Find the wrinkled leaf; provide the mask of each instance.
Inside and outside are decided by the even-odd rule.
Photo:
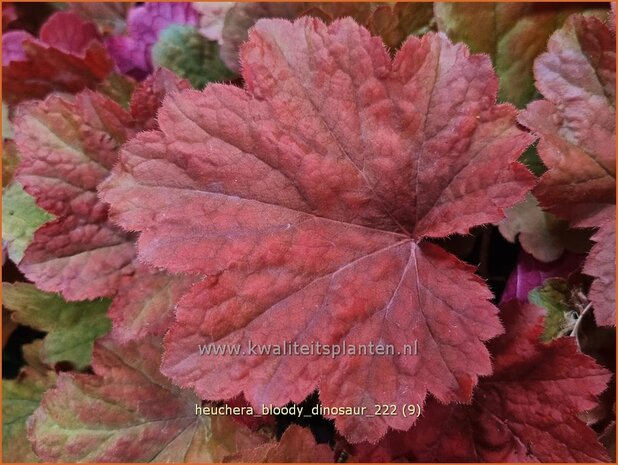
[[[167,335],[163,371],[180,386],[194,388],[202,399],[230,398],[243,392],[251,404],[300,402],[318,387],[324,405],[372,406],[376,403],[422,402],[429,391],[445,402],[469,400],[478,376],[491,373],[490,360],[483,342],[502,331],[487,288],[468,266],[422,238],[464,233],[477,224],[500,221],[505,209],[521,199],[532,183],[533,176],[515,160],[533,139],[516,127],[514,107],[494,105],[498,82],[486,57],[469,55],[464,46],[452,46],[444,36],[433,34],[408,40],[392,62],[380,39],[374,38],[348,18],[327,26],[317,19],[304,18],[292,23],[281,20],[261,20],[241,53],[246,90],[227,85],[208,85],[203,92],[185,91],[169,95],[158,115],[161,131],[142,133],[125,145],[114,175],[101,187],[102,197],[112,205],[113,219],[129,230],[140,231],[139,250],[141,259],[174,272],[202,273],[212,278],[196,285],[178,304],[175,325]],[[198,344],[282,344],[286,341],[359,344],[371,342],[396,345],[398,351],[417,338],[422,349],[420,357],[389,357],[199,356]],[[338,429],[353,441],[376,440],[390,427],[407,430],[415,419],[399,417],[335,419]],[[452,65],[436,68],[437,61]]]
[[[95,346],[93,361],[94,374],[59,374],[56,388],[47,392],[29,424],[29,432],[36,453],[45,461],[87,462],[217,462],[241,449],[255,447],[265,441],[264,437],[251,431],[232,418],[223,416],[196,415],[196,406],[202,403],[191,394],[173,387],[159,371],[161,347],[156,340],[148,338],[139,343],[130,343],[122,347],[107,339],[98,341]]]
[[[172,277],[163,272],[154,271],[135,261],[135,245],[132,235],[125,233],[108,221],[106,204],[99,199],[96,190],[99,183],[108,176],[110,167],[116,162],[120,145],[131,135],[143,129],[156,129],[156,112],[165,94],[190,87],[188,83],[167,71],[159,70],[135,88],[127,111],[105,96],[89,91],[82,92],[73,98],[50,96],[45,101],[22,104],[17,110],[15,124],[18,129],[16,140],[23,154],[17,177],[44,209],[57,215],[57,219],[38,229],[20,264],[20,269],[42,290],[61,293],[67,300],[86,300],[102,297],[115,297],[109,313],[114,323],[114,334],[122,340],[147,334],[163,334],[167,329],[175,301],[188,290],[193,281],[191,277]]]
[[[281,18],[292,19],[307,15],[316,17],[328,23],[336,19],[350,17],[360,24],[365,26],[374,34],[380,35],[388,47],[398,48],[410,34],[418,35],[428,31],[433,23],[433,8],[429,2],[391,4],[367,2],[284,2],[280,3],[274,2],[237,2],[226,14],[222,31],[222,42],[221,55],[228,68],[236,72],[240,72],[239,52],[241,45],[247,40],[249,31],[258,20],[264,18]]]
[[[94,87],[111,72],[113,64],[100,40],[95,25],[83,20],[75,13],[59,12],[51,16],[42,27],[38,39],[23,31],[12,31],[2,35],[3,57],[2,83],[3,99],[11,104],[25,100],[43,98],[52,91],[77,92],[87,87]]]
[[[107,309],[110,303],[109,299],[100,299],[96,301],[67,302],[58,295],[40,291],[33,284],[21,283],[9,284],[3,283],[2,291],[3,295],[3,305],[13,312],[12,317],[16,322],[33,328],[48,333],[44,339],[41,355],[44,362],[50,365],[60,362],[69,362],[78,369],[83,369],[90,364],[93,345],[95,339],[107,333],[111,326],[106,314]]]
[[[597,322],[602,325],[615,325],[615,92],[615,38],[607,25],[598,18],[573,15],[564,27],[552,36],[548,45],[548,52],[540,56],[535,63],[536,86],[546,99],[531,103],[518,119],[540,136],[539,153],[548,170],[542,177],[534,192],[542,206],[562,217],[572,220],[574,226],[600,228],[592,239],[598,244],[592,250],[584,268],[585,272],[597,278],[592,286],[590,297],[593,303]]]
[[[519,117],[519,121],[540,136],[538,152],[548,170],[542,177],[534,192],[542,207],[563,218],[579,221],[603,209],[607,204],[615,204],[615,41],[606,24],[597,18],[573,15],[560,30],[553,35],[548,44],[548,52],[539,56],[534,65],[537,88],[545,98],[531,103]]]
[[[34,454],[26,433],[26,423],[28,418],[38,407],[44,392],[54,384],[55,376],[53,372],[41,373],[31,367],[25,367],[20,373],[16,380],[2,380],[2,421],[3,425],[2,438],[2,457],[3,463],[18,462],[40,462],[39,458]]]
[[[485,462],[583,462],[607,461],[608,457],[595,432],[578,418],[578,414],[596,406],[596,398],[605,388],[612,375],[589,357],[578,352],[573,338],[561,338],[547,345],[538,341],[542,328],[541,310],[529,305],[511,303],[504,306],[501,314],[507,332],[489,344],[494,360],[494,375],[481,380],[471,405],[444,405],[431,399],[417,425],[399,440],[415,460],[426,462],[458,462],[462,461]]]
[[[533,72],[532,71],[534,59],[545,50],[548,38],[566,19],[572,13],[590,8],[588,4],[548,3],[460,3],[436,2],[434,8],[439,30],[443,31],[454,41],[463,41],[476,53],[488,53],[491,57],[500,78],[499,100],[511,102],[520,108],[532,99],[535,93]]]

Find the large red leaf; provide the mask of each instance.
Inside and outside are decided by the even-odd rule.
[[[579,352],[574,338],[561,338],[549,344],[543,344],[538,340],[542,330],[542,311],[531,305],[512,302],[503,306],[501,314],[507,332],[489,344],[494,361],[494,374],[480,381],[471,405],[444,405],[432,399],[428,403],[419,422],[409,432],[390,435],[379,447],[389,449],[394,457],[404,457],[423,462],[584,462],[607,461],[608,457],[595,432],[576,416],[596,406],[596,397],[605,389],[611,374],[589,357]]]
[[[520,121],[540,136],[539,154],[548,168],[534,192],[544,207],[565,218],[572,220],[575,227],[601,227],[593,239],[598,243],[585,266],[584,272],[599,278],[593,284],[591,295],[597,321],[604,325],[615,325],[615,195],[616,184],[615,175],[615,99],[616,95],[615,64],[615,38],[607,24],[596,18],[574,15],[567,22],[564,27],[553,35],[548,45],[548,52],[540,56],[535,63],[536,85],[547,99],[534,102],[520,115]]]
[[[229,416],[196,415],[196,407],[202,403],[190,393],[173,387],[159,372],[161,349],[158,340],[147,338],[140,342],[119,346],[110,339],[98,340],[93,355],[93,374],[60,374],[55,388],[45,393],[40,406],[29,420],[28,431],[36,454],[45,461],[84,462],[219,462],[226,456],[247,448],[253,448],[267,441],[268,437],[254,432]]]
[[[77,14],[66,12],[57,12],[42,26],[38,40],[23,31],[13,31],[3,36],[3,53],[10,51],[8,58],[3,55],[3,99],[10,103],[16,103],[24,100],[42,98],[53,91],[77,92],[87,87],[93,87],[108,75],[113,70],[113,63],[100,39],[95,24],[82,20]]]
[[[96,188],[108,176],[112,165],[117,161],[119,146],[138,131],[156,127],[153,117],[165,94],[188,87],[187,83],[161,69],[138,87],[131,102],[131,111],[126,111],[115,102],[100,94],[87,90],[73,97],[53,95],[43,101],[22,103],[17,109],[14,121],[15,138],[21,157],[16,178],[34,198],[39,206],[58,217],[37,230],[19,265],[21,271],[42,290],[60,293],[70,301],[117,295],[110,310],[115,321],[114,330],[121,340],[146,334],[162,334],[168,327],[174,302],[190,288],[192,278],[171,277],[165,273],[153,271],[135,261],[136,251],[133,236],[124,232],[108,220],[107,205],[98,198]]]
[[[158,116],[161,131],[142,133],[125,145],[113,176],[102,187],[103,198],[111,203],[114,219],[129,230],[141,231],[138,248],[143,259],[174,272],[205,273],[213,278],[197,285],[178,304],[175,323],[167,337],[163,371],[182,387],[192,387],[205,399],[229,398],[243,391],[252,404],[300,402],[317,387],[323,404],[330,406],[421,403],[429,391],[443,401],[468,402],[479,375],[491,373],[490,358],[483,343],[502,331],[489,290],[468,265],[422,239],[466,232],[474,225],[499,221],[505,208],[521,199],[531,184],[531,175],[515,161],[533,138],[516,127],[514,107],[495,104],[497,81],[487,57],[469,55],[465,47],[452,45],[442,34],[409,39],[392,62],[381,41],[348,18],[326,26],[319,20],[304,18],[292,23],[282,20],[260,20],[241,53],[246,90],[227,85],[209,85],[203,92],[186,91],[168,96]],[[418,340],[420,356],[199,356],[197,344],[282,344],[287,341],[301,343],[393,344],[398,351]],[[413,417],[337,417],[337,426],[351,441],[378,440],[389,427],[407,430],[414,421]]]

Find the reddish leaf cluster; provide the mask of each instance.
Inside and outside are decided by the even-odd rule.
[[[188,290],[192,280],[151,271],[135,261],[136,251],[132,235],[121,230],[109,221],[107,205],[99,200],[96,189],[117,160],[120,145],[141,130],[156,127],[154,116],[164,94],[187,87],[187,83],[164,71],[158,71],[135,89],[129,112],[107,97],[87,90],[72,98],[53,95],[42,101],[25,103],[19,106],[13,121],[16,142],[21,158],[16,178],[35,199],[39,206],[58,217],[37,230],[20,263],[20,270],[42,290],[60,292],[69,300],[90,299],[106,296],[116,296],[109,313],[116,322],[114,330],[122,340],[145,334],[161,334],[166,330],[175,300]]]
[[[2,53],[3,98],[10,103],[14,103],[31,98],[41,98],[53,91],[77,92],[87,87],[93,87],[112,71],[113,64],[102,42],[95,26],[72,13],[59,12],[53,15],[42,27],[38,39],[23,31],[18,30],[5,33],[2,38]]]

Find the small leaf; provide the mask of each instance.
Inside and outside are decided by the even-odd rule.
[[[542,340],[548,342],[562,336],[568,335],[574,326],[578,316],[577,310],[570,299],[571,291],[566,280],[559,278],[552,278],[546,280],[543,285],[532,290],[529,294],[529,298],[530,302],[546,310],[547,314],[545,319]]]
[[[172,24],[198,26],[199,20],[199,15],[190,2],[147,2],[142,5],[133,8],[128,16],[126,34],[112,36],[107,39],[106,44],[108,50],[122,73],[128,74],[137,79],[143,79],[153,71],[152,54],[152,48],[162,31]]]
[[[506,218],[499,223],[499,229],[502,235],[509,241],[514,243],[517,237],[523,249],[537,259],[544,262],[551,262],[558,259],[567,250],[577,253],[583,253],[588,251],[590,244],[589,239],[590,235],[589,231],[569,228],[568,222],[559,219],[541,209],[537,200],[529,193],[525,199],[516,205],[506,210]]]
[[[563,254],[562,257],[555,261],[547,263],[539,261],[532,256],[523,251],[519,255],[515,268],[509,277],[504,291],[501,297],[501,303],[505,303],[516,298],[520,303],[527,303],[529,292],[542,284],[546,279],[559,277],[564,279],[581,270],[584,257],[583,255],[568,253]]]
[[[26,426],[27,420],[39,406],[42,397],[45,391],[55,383],[55,374],[51,372],[40,372],[30,367],[25,367],[15,380],[2,380],[2,421],[3,425],[2,434],[2,459],[3,463],[19,462],[40,462],[39,458],[34,454],[26,433]]]
[[[22,31],[12,31],[3,35],[3,64],[2,79],[3,99],[12,104],[31,99],[39,99],[54,91],[74,93],[86,88],[93,88],[112,71],[113,64],[98,34],[95,25],[82,19],[74,13],[58,12],[51,16],[41,28],[39,40]]]
[[[159,39],[154,45],[152,49],[153,65],[164,67],[189,80],[193,87],[200,89],[208,82],[229,80],[234,75],[219,57],[219,46],[218,42],[207,40],[195,27],[180,25],[172,25],[161,32]]]
[[[93,343],[97,338],[107,333],[110,329],[111,325],[106,313],[110,303],[110,299],[102,299],[95,301],[67,302],[58,295],[41,291],[31,284],[22,283],[8,284],[4,283],[2,288],[3,294],[3,305],[13,312],[12,318],[17,322],[48,333],[44,339],[41,356],[46,363],[50,365],[60,362],[70,362],[78,369],[82,369],[90,365]]]
[[[2,200],[2,233],[3,239],[8,245],[8,254],[12,261],[18,264],[24,256],[24,252],[33,239],[35,231],[44,224],[53,219],[53,216],[49,214],[37,206],[33,198],[23,190],[22,186],[19,183],[15,182],[8,187],[4,189]]]

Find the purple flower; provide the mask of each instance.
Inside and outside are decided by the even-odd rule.
[[[187,2],[175,3],[155,2],[157,3],[147,3],[131,10],[128,17],[128,35],[110,37],[106,43],[109,53],[114,59],[119,70],[138,79],[144,79],[153,69],[151,54],[151,49],[158,39],[160,33],[169,26],[175,24],[198,26],[200,17],[198,12],[193,8],[192,4]]]
[[[502,304],[516,298],[519,302],[528,302],[528,293],[533,289],[543,284],[546,279],[559,277],[565,278],[575,271],[581,268],[583,261],[584,255],[577,254],[566,252],[557,260],[547,263],[537,260],[533,256],[522,251],[520,254],[516,267],[509,277],[501,299]]]

